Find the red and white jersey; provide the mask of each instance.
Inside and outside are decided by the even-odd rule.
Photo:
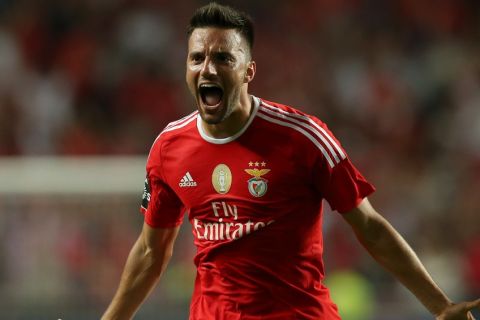
[[[328,290],[323,284],[324,275],[322,229],[322,199],[327,200],[332,208],[342,213],[355,208],[362,199],[374,191],[374,187],[368,183],[352,164],[341,146],[323,122],[293,108],[254,97],[254,109],[250,118],[242,130],[232,137],[221,139],[210,138],[203,130],[200,116],[196,112],[168,125],[160,134],[153,145],[148,159],[146,187],[142,207],[146,223],[153,227],[172,227],[181,224],[183,216],[186,212],[191,223],[197,253],[194,260],[197,267],[197,275],[191,305],[190,320],[231,320],[340,319],[335,304],[331,301]]]

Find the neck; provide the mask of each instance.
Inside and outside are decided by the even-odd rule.
[[[202,125],[205,132],[210,136],[214,138],[219,139],[226,138],[234,135],[242,129],[246,124],[252,112],[253,108],[253,100],[251,96],[246,92],[242,92],[240,96],[239,105],[235,107],[232,113],[224,120],[220,123],[216,124],[208,124],[202,121]]]

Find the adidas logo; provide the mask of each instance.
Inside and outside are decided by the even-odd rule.
[[[190,173],[188,172],[187,172],[180,181],[179,184],[180,187],[196,187],[197,185],[197,184],[193,179]]]

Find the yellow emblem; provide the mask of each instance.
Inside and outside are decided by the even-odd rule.
[[[217,193],[224,194],[228,193],[231,187],[232,181],[232,175],[231,171],[227,165],[223,164],[218,164],[215,168],[212,174],[212,184]]]
[[[259,178],[264,175],[271,171],[270,169],[259,169],[255,168],[253,169],[245,169],[246,172],[254,177]]]

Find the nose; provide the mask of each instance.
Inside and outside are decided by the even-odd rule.
[[[208,57],[204,60],[202,67],[201,72],[200,71],[202,77],[207,78],[209,77],[214,76],[217,74],[216,69],[216,67],[212,60]]]

